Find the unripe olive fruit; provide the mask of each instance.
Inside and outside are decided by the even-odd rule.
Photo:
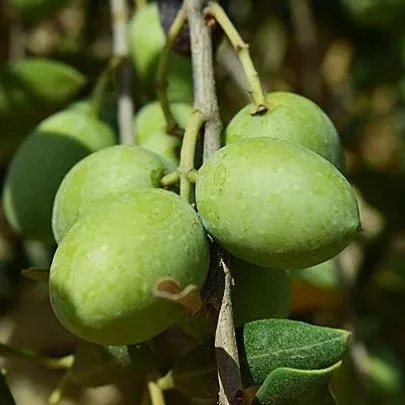
[[[233,257],[231,261],[230,268],[235,284],[232,290],[232,301],[235,327],[239,327],[245,323],[261,319],[276,318],[286,318],[289,313],[291,301],[290,282],[289,276],[285,270],[267,269],[243,261]]]
[[[300,145],[268,138],[253,138],[240,141],[222,148],[206,161],[200,170],[196,184],[196,202],[204,225],[217,242],[238,258],[265,267],[289,270],[311,267],[336,255],[354,239],[360,226],[358,205],[354,192],[345,178],[335,167],[319,155]]]
[[[51,222],[52,210],[55,195],[59,186],[65,175],[73,165],[91,152],[113,145],[115,141],[113,132],[103,123],[88,116],[71,111],[64,111],[51,116],[44,121],[30,134],[17,151],[10,165],[5,179],[4,192],[4,208],[7,219],[15,231],[22,234],[23,238],[48,242],[53,242]]]
[[[266,137],[282,140],[302,145],[319,154],[336,166],[340,170],[344,169],[344,156],[337,131],[330,119],[314,102],[302,96],[289,92],[275,92],[267,95],[266,100],[268,110],[265,114],[252,116],[251,114],[254,109],[252,104],[245,107],[236,114],[228,125],[225,132],[226,144],[230,144],[245,138]]]
[[[154,94],[156,70],[159,59],[165,43],[165,34],[160,24],[158,8],[155,1],[146,5],[136,12],[129,24],[129,34],[130,52],[131,56],[139,83],[149,93]],[[167,79],[168,86],[167,91],[168,97],[170,101],[181,101],[193,103],[193,91],[192,70],[190,58],[174,53],[170,57],[169,69]]]
[[[170,191],[151,189],[122,195],[115,200],[107,200],[74,225],[59,245],[51,266],[49,284],[50,300],[55,313],[64,326],[82,339],[105,345],[126,345],[140,342],[155,336],[174,323],[184,310],[180,305],[157,297],[153,292],[156,283],[163,278],[173,278],[182,287],[192,284],[199,288],[203,285],[209,267],[209,248],[204,229],[196,213],[186,201]]]
[[[103,102],[98,115],[97,116],[91,101],[92,100],[86,99],[77,101],[69,105],[68,108],[72,110],[86,114],[92,115],[100,120],[110,126],[112,130],[116,133],[119,131],[118,126],[117,108],[117,104],[116,99],[110,96],[106,98]]]
[[[54,203],[52,217],[52,226],[55,240],[59,243],[74,224],[107,197],[112,198],[118,194],[136,190],[159,187],[161,178],[165,171],[164,162],[155,154],[139,146],[117,145],[99,151],[88,156],[76,164],[67,174],[63,180],[57,192]]]
[[[166,121],[161,107],[159,102],[155,101],[148,104],[141,108],[134,118],[133,131],[136,143],[158,154],[163,157],[174,166],[178,167],[179,161],[179,153],[181,145],[181,141],[178,137],[166,134]],[[191,115],[192,107],[190,104],[177,102],[178,103],[171,103],[171,108],[174,118],[181,128],[185,128]]]

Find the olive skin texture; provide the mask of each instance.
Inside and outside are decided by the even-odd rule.
[[[131,58],[134,66],[139,85],[146,94],[155,95],[155,79],[158,62],[165,43],[165,35],[160,23],[158,8],[156,2],[151,2],[135,13],[129,24],[129,42]],[[185,56],[173,53],[170,57],[169,68],[167,80],[167,95],[170,102],[181,101],[193,103],[193,88],[191,60]]]
[[[345,178],[334,166],[320,156],[304,147],[287,142],[266,138],[252,138],[237,142],[221,149],[205,162],[199,172],[196,183],[196,201],[199,212],[205,227],[218,243],[240,259],[261,266],[289,270],[294,270],[314,266],[334,256],[344,249],[356,236],[360,225],[358,204],[354,192]]]
[[[266,99],[268,110],[264,115],[251,116],[254,106],[250,104],[239,111],[229,123],[225,131],[226,144],[230,144],[246,138],[265,137],[282,140],[302,145],[321,155],[342,171],[344,167],[344,156],[337,131],[330,119],[314,102],[297,94],[289,92],[276,92],[267,94]]]
[[[162,109],[159,102],[155,101],[148,104],[141,108],[134,118],[133,129],[134,139],[135,143],[158,154],[167,160],[174,170],[179,164],[179,156],[181,144],[181,140],[177,137],[166,134],[166,123]],[[192,107],[190,104],[177,102],[171,104],[171,108],[174,118],[181,128],[185,128],[192,112]]]
[[[82,339],[105,345],[124,345],[137,343],[153,337],[172,325],[185,311],[182,306],[157,297],[152,293],[157,280],[168,277],[175,279],[182,287],[192,284],[201,289],[207,274],[209,265],[209,247],[204,229],[196,213],[186,201],[177,195],[168,191],[151,189],[121,195],[119,199],[106,201],[74,225],[58,247],[51,266],[49,284],[50,301],[56,316],[65,327]]]
[[[54,203],[52,217],[52,227],[55,240],[59,243],[73,225],[81,218],[98,205],[98,203],[107,197],[114,198],[117,194],[160,186],[160,179],[165,172],[165,165],[157,155],[139,146],[116,145],[91,154],[76,164],[67,174],[63,180],[57,192]]]
[[[30,134],[20,147],[12,160],[6,175],[3,195],[5,215],[12,228],[26,239],[50,243],[54,242],[51,225],[52,209],[55,195],[59,186],[67,172],[80,160],[92,152],[115,144],[115,137],[111,130],[103,123],[90,117],[70,111],[64,111],[51,116],[41,123],[32,134]]]
[[[276,318],[286,318],[289,314],[291,301],[290,280],[286,270],[269,269],[263,268],[250,263],[245,262],[232,256],[230,267],[234,281],[234,286],[232,290],[232,302],[234,317],[235,327],[241,326],[245,323],[261,319]]]

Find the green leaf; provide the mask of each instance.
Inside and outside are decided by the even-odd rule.
[[[50,114],[65,106],[86,82],[83,75],[73,68],[58,61],[42,58],[30,58],[24,60],[11,62],[0,69],[0,118],[2,134],[0,138],[0,148],[3,154],[10,154],[26,134],[38,123]]]
[[[283,367],[305,370],[313,370],[327,368],[341,360],[346,350],[350,334],[344,330],[315,326],[297,321],[277,319],[269,319],[251,322],[238,329],[237,334],[242,375],[247,385],[256,385],[261,384],[273,370]]]
[[[216,399],[218,390],[217,371],[215,360],[215,353],[212,345],[201,345],[191,351],[177,362],[166,378],[170,378],[173,386],[177,389],[190,397],[200,401]]]
[[[300,370],[289,368],[278,368],[270,373],[261,386],[256,394],[254,404],[259,405],[335,405],[336,401],[329,387],[332,374],[341,366],[340,362],[328,368],[320,370]]]
[[[101,346],[84,341],[80,341],[76,350],[74,363],[71,370],[71,380],[83,386],[101,386],[130,379],[135,382],[141,382],[145,380],[146,374],[156,370],[156,362],[154,357],[147,347],[141,345],[121,346]]]
[[[16,405],[15,401],[5,380],[5,378],[3,374],[0,369],[0,404],[3,405]]]

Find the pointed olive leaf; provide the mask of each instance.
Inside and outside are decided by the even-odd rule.
[[[3,374],[0,369],[0,404],[3,405],[16,405],[15,401],[7,384],[5,380],[5,378]]]
[[[65,102],[67,98],[70,98],[76,94],[80,87],[84,85],[86,81],[82,74],[72,67],[59,61],[45,58],[32,58],[13,62],[9,66],[8,73],[20,80],[23,84],[27,85],[33,94],[41,100],[49,103],[53,102],[60,103]]]
[[[75,360],[71,370],[71,380],[83,386],[99,386],[119,382],[130,379],[136,382],[141,382],[145,380],[146,374],[155,370],[156,366],[155,358],[148,348],[142,345],[120,346],[101,346],[80,340],[75,355]]]
[[[327,368],[341,360],[346,350],[348,344],[350,333],[344,330],[315,326],[301,322],[281,319],[268,319],[247,323],[241,328],[237,329],[237,333],[242,375],[247,385],[254,385],[261,384],[273,370],[282,367],[310,370]]]
[[[336,401],[329,387],[331,378],[333,374],[340,366],[342,362],[339,362],[328,368],[320,370],[300,370],[288,368],[279,368],[271,372],[265,380],[257,392],[253,404],[260,405],[335,405]]]
[[[44,58],[29,58],[24,60],[11,62],[0,69],[0,120],[3,134],[0,138],[0,147],[4,155],[12,152],[24,136],[38,123],[50,114],[64,106],[80,89],[86,83],[83,75],[75,69],[61,62]]]
[[[170,378],[173,386],[180,391],[190,397],[202,400],[209,400],[216,399],[218,390],[217,371],[215,361],[215,353],[213,347],[207,344],[199,346],[191,351],[177,362],[166,378]]]
[[[33,280],[38,281],[44,281],[49,279],[49,269],[36,268],[32,267],[22,271],[22,274],[26,277]]]

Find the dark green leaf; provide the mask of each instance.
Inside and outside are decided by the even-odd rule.
[[[288,368],[279,368],[271,372],[265,380],[256,394],[254,404],[261,405],[332,405],[336,404],[334,397],[329,388],[330,380],[334,371],[340,368],[340,362],[328,368],[320,370],[300,370]]]
[[[215,354],[212,345],[201,345],[190,352],[176,363],[169,375],[175,388],[192,398],[197,398],[202,401],[215,399],[218,391],[217,375],[217,371],[215,363]]]
[[[256,385],[261,384],[273,370],[283,367],[305,370],[313,370],[327,368],[341,360],[346,350],[350,334],[344,330],[315,326],[301,322],[281,319],[270,319],[251,322],[237,330],[238,342],[242,373],[245,382],[249,385]]]
[[[130,379],[135,382],[144,380],[147,373],[154,371],[156,368],[156,364],[154,356],[146,347],[141,345],[123,346],[100,346],[84,341],[80,341],[76,350],[74,363],[71,370],[71,379],[78,384],[85,386],[99,386],[119,382]]]
[[[0,369],[0,404],[3,405],[16,405],[16,404],[7,384],[5,380],[5,378],[3,374]]]
[[[54,60],[42,58],[32,58],[24,60],[12,62],[0,68],[0,120],[2,128],[2,135],[0,139],[0,149],[2,154],[10,154],[26,134],[39,122],[47,116],[61,108],[72,98],[85,83],[85,77],[70,66]]]

